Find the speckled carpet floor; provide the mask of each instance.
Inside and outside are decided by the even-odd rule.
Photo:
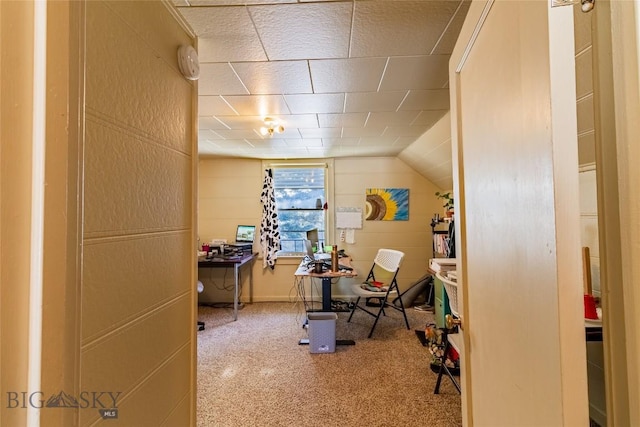
[[[461,425],[461,398],[451,383],[445,376],[439,396],[433,394],[436,376],[429,368],[429,352],[421,344],[414,331],[433,321],[432,313],[407,308],[411,329],[407,331],[400,313],[390,310],[387,317],[381,319],[372,339],[366,338],[374,318],[357,311],[351,323],[347,323],[348,313],[338,313],[335,338],[355,340],[356,346],[337,346],[335,353],[311,354],[308,346],[298,344],[299,339],[308,337],[307,330],[302,327],[305,316],[301,303],[256,303],[245,305],[234,323],[230,308],[199,307],[199,320],[206,322],[206,330],[198,332],[198,391],[197,414],[198,426],[412,426],[449,427]]]

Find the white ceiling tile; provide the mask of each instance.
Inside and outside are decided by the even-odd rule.
[[[459,7],[454,16],[451,22],[431,53],[434,54],[445,54],[450,55],[453,51],[454,47],[470,6],[472,0],[465,0],[460,2]]]
[[[396,112],[372,112],[370,115],[366,125],[367,127],[374,126],[379,126],[380,123],[383,123],[387,125],[410,125],[417,117],[419,113],[418,111],[400,111]]]
[[[315,93],[358,92],[376,92],[378,89],[387,60],[386,58],[355,58],[351,59],[338,59],[316,60],[309,61],[313,83],[313,88]]]
[[[178,9],[186,19],[198,37],[198,55],[201,62],[226,62],[239,61],[266,60],[267,58],[246,8],[242,7],[183,7]]]
[[[249,93],[242,83],[238,78],[231,67],[228,63],[216,63],[214,64],[202,64],[200,70],[201,76],[198,82],[198,95],[243,95]]]
[[[277,138],[273,138],[257,139],[248,139],[248,143],[257,148],[262,149],[267,149],[265,148],[271,149],[284,148],[289,147],[285,139]]]
[[[250,148],[249,144],[246,140],[242,139],[228,139],[230,140],[219,141],[218,144],[221,148],[231,150],[246,150]]]
[[[386,91],[408,89],[441,89],[448,81],[448,71],[449,55],[432,55],[430,56],[416,56],[396,57],[390,58],[380,89]]]
[[[264,116],[242,116],[234,115],[232,116],[216,116],[215,119],[224,124],[223,129],[238,129],[247,128],[258,129],[264,125]],[[316,115],[312,114],[304,114],[300,115],[275,115],[269,116],[286,129],[293,128],[298,128],[302,127],[307,128],[313,128],[318,126]]]
[[[220,149],[221,148],[217,146],[210,143],[206,141],[199,141],[198,144],[198,155],[201,157],[209,155],[218,155]]]
[[[341,136],[342,130],[341,128],[318,128],[314,129],[300,129],[300,132],[303,138],[327,138],[331,137],[336,138]]]
[[[219,122],[223,124],[223,129],[233,129],[237,130],[242,129],[256,129],[262,126],[264,122],[264,118],[261,116],[246,116],[248,115],[240,116],[241,115],[225,116],[220,115],[215,117]]]
[[[378,127],[370,126],[372,127],[360,128],[343,128],[343,137],[349,138],[362,137],[377,137],[383,135],[385,128],[384,126]]]
[[[323,138],[323,144],[326,146],[358,146],[360,139],[359,137],[343,138]]]
[[[398,137],[379,136],[381,137],[363,137],[360,142],[360,146],[366,145],[367,146],[376,146],[381,147],[379,146],[389,147],[393,146]]]
[[[308,153],[308,147],[303,144],[299,144],[289,143],[288,148],[287,146],[286,151],[289,155],[295,152],[298,153]]]
[[[396,111],[406,94],[406,92],[394,91],[396,92],[382,92],[348,93],[346,96],[345,112],[359,112],[382,111]]]
[[[365,157],[369,156],[372,157],[395,156],[399,153],[399,149],[393,147],[383,146],[366,145],[364,146],[359,146],[355,154],[360,157]]]
[[[303,95],[285,95],[286,102],[292,114],[325,113],[342,113],[344,104],[344,94],[311,94]]]
[[[340,156],[348,157],[351,156],[359,156],[361,151],[360,152],[361,149],[357,147],[349,146],[345,146],[341,147],[336,147],[336,149],[332,150],[332,153],[336,153],[333,155]]]
[[[236,130],[222,129],[220,130],[216,130],[217,135],[218,134],[226,140],[238,140],[256,138],[260,136],[253,130]]]
[[[414,143],[416,139],[415,137],[398,137],[394,143],[394,147],[399,147],[404,149]]]
[[[305,139],[287,139],[286,142],[289,147],[299,148],[302,147],[308,147],[317,148],[323,146],[322,139],[318,138],[310,137],[305,137]]]
[[[198,132],[198,139],[204,141],[213,141],[221,139],[223,139],[219,134],[212,130],[208,129],[200,129]]]
[[[233,108],[237,113],[243,115],[258,116],[262,117],[285,114],[289,114],[289,110],[282,96],[278,95],[248,95],[246,96],[225,96],[224,98]]]
[[[428,130],[428,126],[418,125],[412,126],[388,126],[384,133],[384,136],[403,137],[418,137],[423,134]]]
[[[214,117],[206,116],[199,116],[198,119],[198,125],[199,129],[227,129],[229,128]],[[233,116],[236,117],[241,117],[239,116]]]
[[[280,5],[252,6],[248,8],[254,23],[258,31],[269,60],[317,59],[346,57],[348,53],[351,22],[352,2],[327,2],[325,3],[316,3]]]
[[[293,114],[291,115],[282,115],[277,117],[282,125],[286,127],[299,128],[318,128],[318,119],[316,114]]]
[[[237,114],[220,96],[198,96],[198,114],[201,116],[228,115]]]
[[[422,111],[411,125],[423,125],[428,128],[435,124],[439,120],[446,114],[448,110],[436,110],[432,111]]]
[[[402,111],[431,110],[449,110],[450,106],[449,89],[435,89],[433,90],[411,90],[398,110]]]
[[[329,114],[318,114],[318,120],[321,127],[355,127],[364,126],[368,117],[368,113],[362,112],[364,113],[351,113]]]
[[[433,48],[455,12],[459,2],[449,1],[430,1],[426,2],[414,1],[356,1],[355,6],[351,53],[351,57],[388,56],[430,54]]]
[[[249,90],[251,94],[281,94],[312,93],[312,89],[308,63],[307,61],[274,61],[270,62],[249,62],[237,63],[231,64],[244,84]]]
[[[201,64],[207,63],[224,62],[249,61],[266,61],[266,56],[260,45],[255,43],[255,41],[239,42],[237,44],[244,44],[246,47],[242,49],[234,49],[228,46],[223,46],[220,40],[209,38],[198,38],[198,56]]]
[[[298,138],[294,138],[280,139],[275,138],[267,139],[267,141],[275,141],[279,142],[277,146],[283,148],[287,148],[293,146],[298,146],[296,147],[304,146],[305,142],[299,136]],[[308,140],[313,144],[317,144],[318,140],[314,139],[313,139]]]

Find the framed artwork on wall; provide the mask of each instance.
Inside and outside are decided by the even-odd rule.
[[[396,221],[408,220],[409,214],[409,189],[379,188],[370,188],[366,190],[366,220],[373,220]]]

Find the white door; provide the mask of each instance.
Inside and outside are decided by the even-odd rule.
[[[450,64],[450,77],[452,92],[452,132],[454,152],[454,189],[461,203],[456,208],[463,323],[465,346],[462,356],[463,418],[466,425],[487,426],[588,426],[588,416],[579,229],[577,143],[572,8],[550,8],[548,1],[480,1],[473,2]]]

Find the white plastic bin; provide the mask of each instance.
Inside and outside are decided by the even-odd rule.
[[[331,353],[335,352],[336,343],[335,332],[337,314],[330,312],[319,312],[315,313],[308,313],[309,348],[310,353]]]

